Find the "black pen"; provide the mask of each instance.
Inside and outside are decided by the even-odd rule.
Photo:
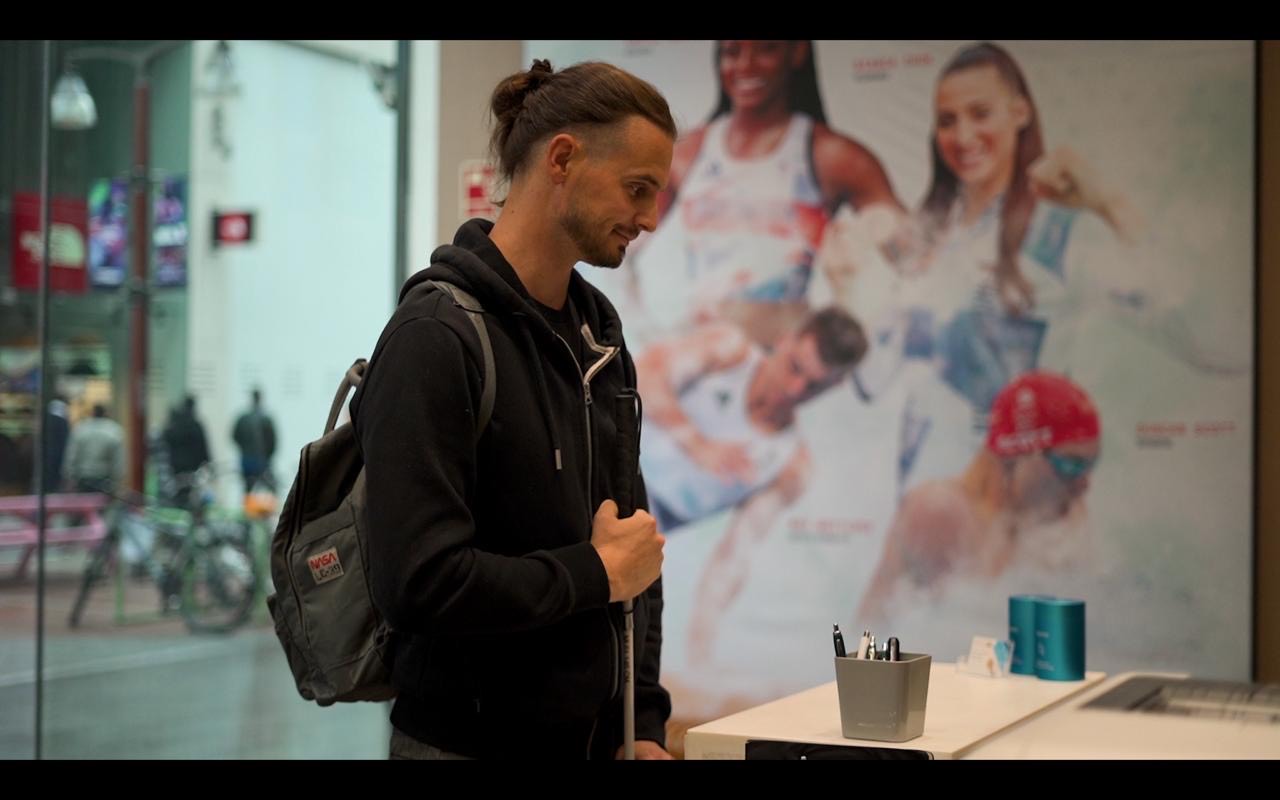
[[[833,639],[835,651],[835,655],[838,657],[846,657],[846,651],[842,635],[837,625],[833,625]]]
[[[900,660],[900,647],[898,639],[895,637],[889,637],[887,644],[887,660],[896,662]]]

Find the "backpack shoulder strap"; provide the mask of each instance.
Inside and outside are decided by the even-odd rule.
[[[483,317],[484,311],[478,300],[461,288],[449,282],[432,280],[427,283],[450,294],[458,307],[464,310],[477,332],[482,350],[484,375],[481,402],[476,434],[478,438],[484,431],[492,415],[496,394],[496,377],[495,362],[491,343]]]
[[[367,359],[361,358],[355,361],[351,367],[347,370],[334,398],[324,431],[325,435],[333,430],[342,407],[343,402],[351,388],[360,385],[367,363]]]

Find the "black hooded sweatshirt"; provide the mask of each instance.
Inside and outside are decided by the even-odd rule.
[[[568,293],[582,323],[579,342],[568,342],[554,332],[490,237],[490,222],[471,220],[432,255],[432,266],[412,276],[401,291],[400,304],[382,333],[350,409],[367,472],[366,520],[370,581],[375,605],[398,634],[393,672],[398,695],[390,718],[397,729],[441,749],[475,757],[611,757],[622,741],[623,627],[621,603],[609,604],[608,574],[590,541],[594,513],[602,501],[615,497],[615,396],[636,384],[634,364],[624,345],[619,317],[606,297],[574,271]],[[661,579],[635,600],[636,739],[664,743],[670,698],[658,681],[661,640]],[[491,419],[478,441],[475,437],[484,374],[481,345],[472,323],[450,296],[424,283],[439,279],[462,287],[481,303],[495,359],[496,398]],[[636,506],[648,508],[642,480],[636,481]]]

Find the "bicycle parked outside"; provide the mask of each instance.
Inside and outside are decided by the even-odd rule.
[[[263,579],[254,520],[241,517],[225,517],[211,512],[213,469],[206,467],[189,476],[163,479],[160,499],[131,492],[107,491],[111,500],[106,512],[108,533],[91,554],[69,617],[70,627],[79,626],[92,589],[132,561],[134,574],[149,578],[158,591],[161,615],[179,613],[190,631],[198,633],[226,633],[248,622],[256,604]],[[180,506],[175,498],[185,499],[186,507]]]

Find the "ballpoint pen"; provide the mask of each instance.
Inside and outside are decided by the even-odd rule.
[[[860,659],[864,659],[867,657],[866,653],[870,635],[870,631],[864,630],[864,631],[860,639],[858,650],[855,655],[855,658]]]
[[[842,634],[841,633],[837,623],[837,625],[833,625],[833,639],[835,651],[835,655],[838,657],[845,657],[847,656]]]
[[[886,648],[887,654],[887,660],[896,662],[900,660],[900,647],[899,640],[895,637],[890,637],[887,642]]]

